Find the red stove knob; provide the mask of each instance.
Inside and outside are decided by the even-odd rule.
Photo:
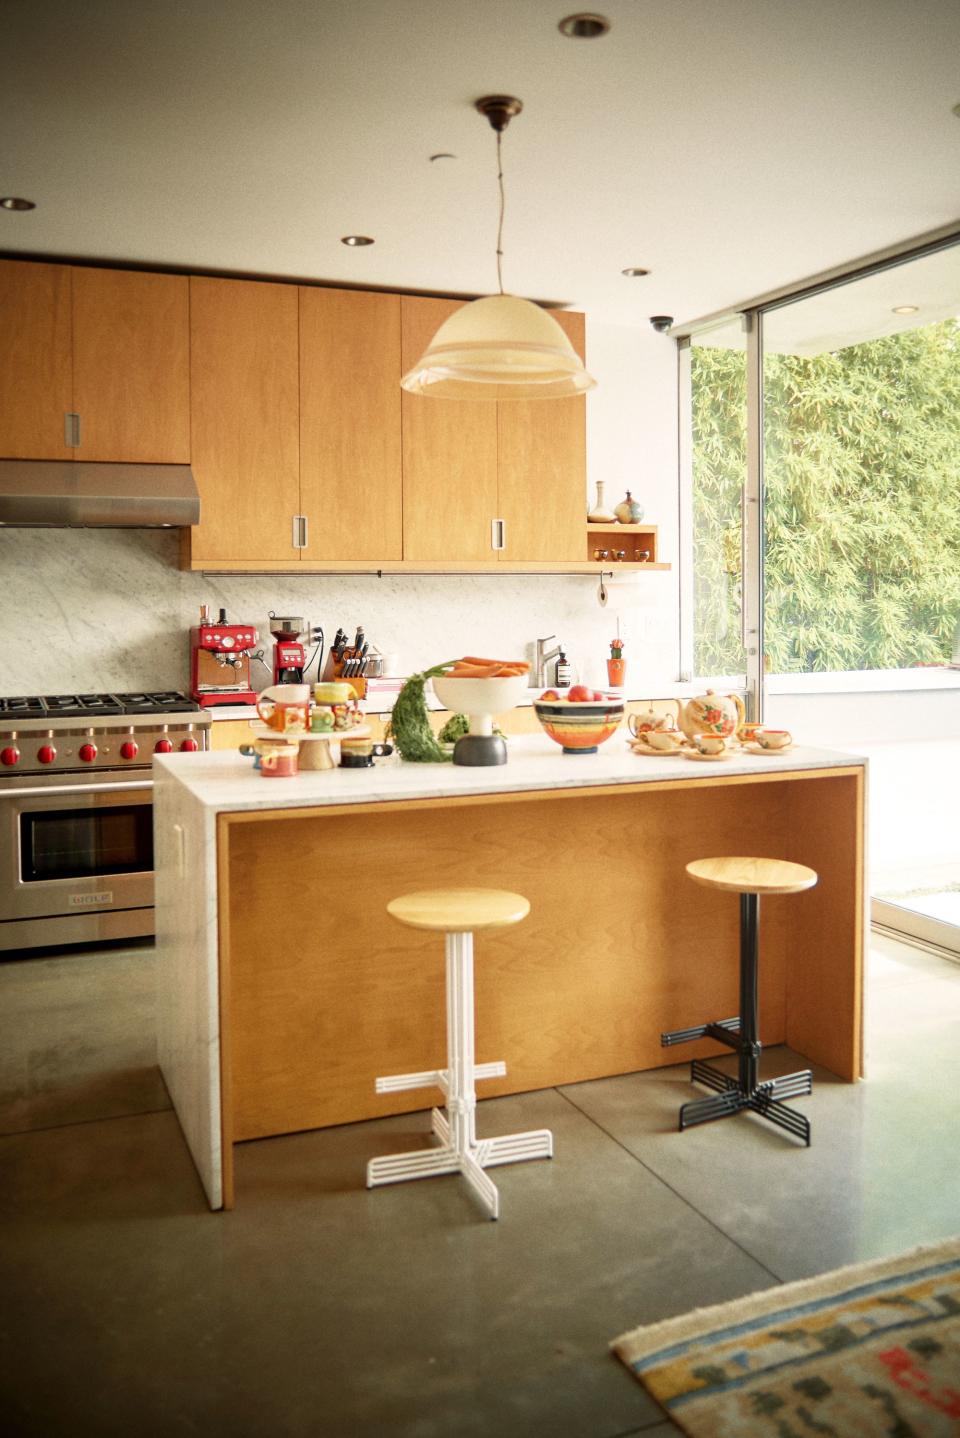
[[[180,745],[181,752],[194,752],[199,750],[199,744],[197,740],[193,738],[185,738]]]
[[[40,763],[46,765],[53,763],[55,761],[57,752],[53,746],[49,745],[43,745],[38,749],[37,756]]]
[[[14,766],[20,761],[20,750],[12,745],[4,748],[0,752],[0,762],[5,766]]]
[[[131,760],[137,757],[139,750],[138,744],[135,741],[129,740],[122,743],[120,747],[120,753],[122,758],[126,760]]]
[[[171,753],[173,748],[172,742],[168,739],[162,738],[154,745],[154,753]]]
[[[80,748],[78,752],[80,760],[89,764],[96,759],[98,751],[96,745],[92,743],[85,743]]]

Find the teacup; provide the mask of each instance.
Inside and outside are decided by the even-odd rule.
[[[682,740],[676,731],[665,729],[659,730],[641,731],[637,738],[644,746],[665,753],[678,751]]]
[[[290,777],[298,774],[299,762],[299,752],[298,745],[281,743],[265,746],[266,752],[261,752],[259,771],[263,777]]]
[[[785,748],[792,743],[792,736],[790,731],[764,728],[756,730],[755,740],[762,749],[769,750],[777,750]]]
[[[692,736],[694,744],[699,753],[706,756],[716,756],[724,752],[726,748],[726,740],[723,735],[714,733],[700,733]]]
[[[281,684],[264,689],[257,699],[257,713],[262,722],[279,734],[298,734],[308,732],[310,725],[310,686],[306,684],[295,685]]]
[[[763,725],[758,722],[746,722],[741,724],[737,732],[737,736],[742,742],[747,743],[756,742],[758,733],[763,729]]]
[[[331,732],[335,727],[335,715],[334,710],[331,706],[317,704],[311,709],[310,726],[311,733],[320,733]]]

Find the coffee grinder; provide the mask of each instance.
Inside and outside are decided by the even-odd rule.
[[[250,683],[250,667],[251,651],[258,641],[257,631],[250,623],[228,624],[225,609],[220,608],[218,621],[211,621],[209,606],[201,605],[199,624],[190,629],[191,655],[191,693],[201,707],[211,707],[220,704],[253,704],[257,700]]]
[[[273,684],[302,684],[307,661],[305,647],[298,642],[301,634],[306,633],[309,627],[302,617],[278,616],[269,610],[270,631],[275,641],[273,657]]]

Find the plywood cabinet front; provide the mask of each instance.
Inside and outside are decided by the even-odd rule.
[[[496,562],[496,554],[491,545],[491,525],[497,514],[497,407],[496,403],[435,400],[402,392],[403,457],[403,553],[405,561],[448,562],[453,570],[458,562]],[[461,301],[402,296],[402,353],[404,373],[417,361],[440,324],[462,305]]]
[[[74,451],[65,445],[65,415],[72,411],[71,301],[71,269],[67,266],[15,261],[0,261],[0,457],[31,459],[73,459]]]
[[[74,453],[79,460],[126,462],[188,463],[190,459],[189,331],[189,282],[185,276],[73,267],[73,409],[80,417],[80,442]]]
[[[498,403],[498,513],[503,522],[503,547],[498,554],[502,564],[549,563],[583,560],[585,517],[587,508],[585,396],[544,401],[504,401]],[[562,326],[580,357],[585,358],[585,319],[582,313],[554,311],[551,316]]]
[[[191,342],[192,461],[201,499],[201,521],[191,534],[191,561],[195,565],[208,561],[258,565],[299,563],[299,550],[293,546],[293,518],[299,512],[298,361],[298,291],[295,285],[192,277],[191,282]]]
[[[401,442],[401,303],[399,295],[302,287],[299,292],[300,348],[300,505],[307,522],[307,544],[302,553],[303,561],[380,561],[403,558]]]

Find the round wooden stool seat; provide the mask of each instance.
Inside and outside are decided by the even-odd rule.
[[[819,877],[814,870],[793,862],[765,858],[724,856],[697,860],[686,864],[686,871],[694,881],[705,886],[731,892],[763,894],[784,894],[800,892],[816,885]]]
[[[522,921],[530,912],[530,902],[521,895],[507,891],[485,888],[444,888],[410,893],[391,900],[387,905],[387,912],[400,922],[414,928],[452,933],[461,933],[506,927]]]

